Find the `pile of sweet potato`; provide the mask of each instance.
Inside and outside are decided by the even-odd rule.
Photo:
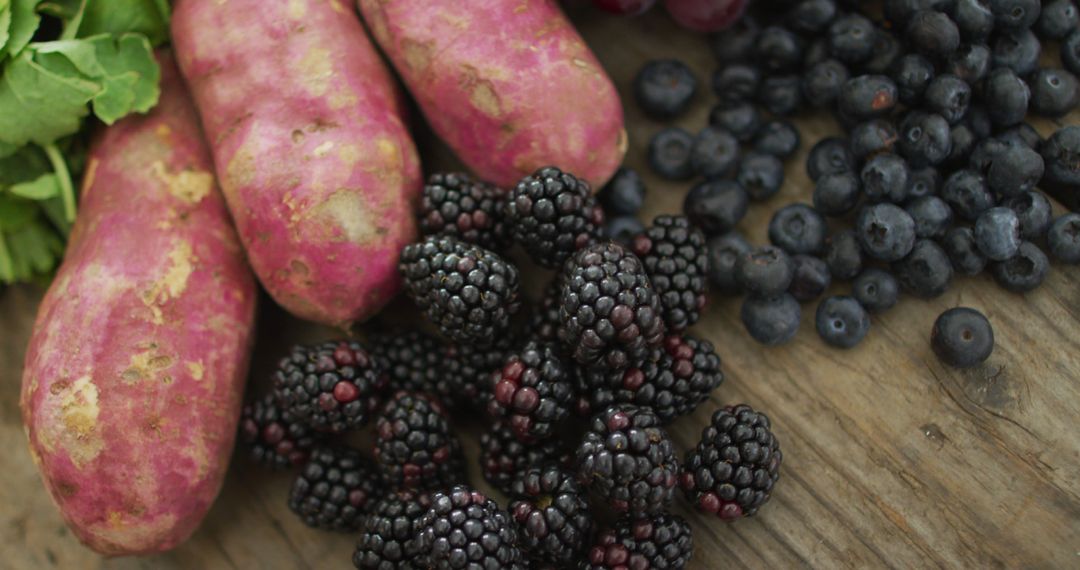
[[[66,258],[41,306],[26,359],[21,402],[32,452],[51,495],[79,539],[104,554],[118,555],[156,552],[175,547],[194,531],[218,493],[231,452],[253,337],[256,290],[249,267],[275,301],[299,317],[346,328],[377,313],[400,289],[397,254],[416,237],[414,207],[422,181],[419,157],[408,130],[403,97],[367,35],[354,7],[343,0],[177,0],[171,25],[178,72],[169,53],[158,54],[162,70],[162,101],[149,115],[127,118],[100,133],[91,153],[82,190],[82,207]],[[620,101],[604,71],[553,0],[359,0],[363,18],[435,130],[478,176],[504,186],[543,165],[555,164],[601,186],[621,163],[627,144]]]

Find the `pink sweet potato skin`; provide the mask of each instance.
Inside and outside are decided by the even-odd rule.
[[[341,327],[373,315],[401,289],[396,265],[401,247],[417,239],[413,209],[422,185],[418,154],[402,120],[402,103],[389,72],[366,35],[354,9],[343,0],[181,0],[175,4],[171,27],[178,61],[195,98],[227,202],[255,273],[276,301],[297,316]]]
[[[612,82],[554,0],[359,0],[360,9],[375,39],[391,59],[438,135],[480,176],[506,188],[539,167],[553,165],[577,174],[598,188],[610,178],[623,159],[627,145],[621,103]]]
[[[126,118],[103,132],[90,152],[80,210],[65,259],[40,307],[26,357],[20,401],[31,451],[53,500],[78,538],[98,552],[112,556],[166,551],[191,536],[219,491],[233,447],[252,341],[256,288],[213,175],[211,160],[177,69],[166,53],[158,57],[162,67],[162,93],[159,105],[147,116]]]

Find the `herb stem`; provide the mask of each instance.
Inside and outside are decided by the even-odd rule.
[[[71,40],[76,38],[86,7],[86,0],[81,0],[79,3],[79,7],[72,19],[67,22],[58,40]]]
[[[14,282],[14,272],[13,263],[7,246],[2,227],[0,227],[0,283],[10,283]]]
[[[64,213],[66,221],[73,222],[76,214],[75,195],[70,172],[64,159],[55,143],[51,143],[43,147],[57,177],[64,208]]]

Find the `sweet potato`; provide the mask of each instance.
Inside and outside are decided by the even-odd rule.
[[[276,301],[298,317],[341,326],[370,317],[400,290],[400,279],[396,266],[400,249],[417,238],[413,209],[423,183],[415,147],[402,121],[403,108],[391,76],[368,38],[354,10],[342,0],[179,0],[171,22],[178,62],[189,84],[206,131],[226,200],[255,273]]]
[[[596,189],[608,180],[621,162],[627,146],[621,103],[610,79],[554,0],[359,0],[359,7],[374,37],[391,59],[438,135],[481,177],[507,187],[541,166],[554,165],[588,180]]]
[[[219,491],[233,446],[252,341],[256,288],[213,174],[210,157],[178,71],[167,53],[158,57],[163,71],[160,104],[147,116],[131,116],[106,129],[90,150],[80,209],[64,262],[40,306],[25,361],[21,405],[31,450],[50,494],[76,536],[99,553],[117,555],[159,552],[176,546],[194,532]]]

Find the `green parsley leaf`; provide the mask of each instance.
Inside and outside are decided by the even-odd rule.
[[[41,21],[41,17],[36,10],[40,0],[11,0],[11,24],[9,30],[10,36],[7,43],[0,52],[0,56],[7,55],[14,57],[30,42]]]
[[[11,12],[10,0],[0,0],[0,59],[2,59],[2,55],[4,52],[4,48],[8,41],[10,36],[10,29],[12,17]]]
[[[79,37],[87,37],[105,33],[117,35],[132,32],[144,34],[155,47],[167,42],[169,38],[169,20],[168,3],[151,0],[87,0],[82,22],[78,33]]]
[[[56,174],[50,174],[43,175],[31,181],[13,185],[7,189],[13,195],[32,200],[44,200],[60,195],[60,186]]]
[[[49,144],[59,138],[76,132],[87,113],[86,104],[102,90],[99,85],[80,76],[58,75],[34,62],[31,53],[27,52],[20,55],[7,66],[0,80],[0,142],[21,146],[31,141],[42,145]]]

